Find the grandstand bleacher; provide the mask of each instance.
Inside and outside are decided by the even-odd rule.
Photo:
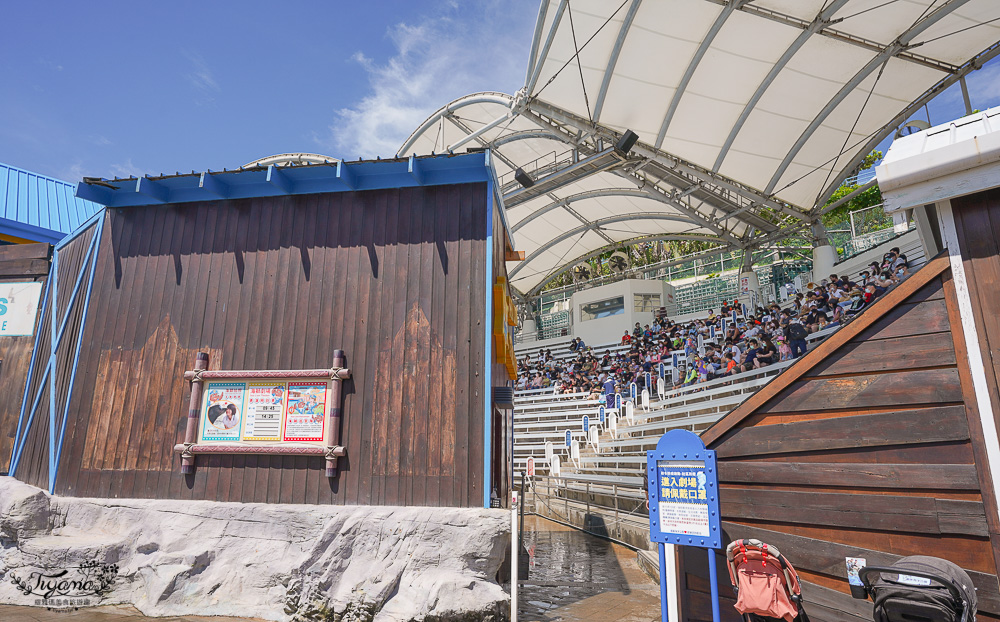
[[[650,394],[648,410],[633,403],[631,420],[624,417],[625,405],[619,410],[586,393],[558,394],[553,387],[517,391],[515,396],[513,465],[516,479],[526,470],[528,459],[533,459],[536,474],[526,499],[536,513],[579,526],[597,526],[597,532],[641,549],[648,548],[648,516],[644,486],[646,453],[667,430],[683,428],[700,434],[795,362],[787,361],[689,386],[666,390],[664,395]],[[917,232],[911,231],[836,265],[835,272],[856,277],[872,260],[880,260],[887,249],[897,246],[906,255],[913,270],[926,262]],[[516,350],[517,359],[536,358],[543,351],[549,351],[555,360],[565,361],[575,356],[568,337],[558,344],[525,344]],[[596,356],[629,351],[630,346],[614,342],[589,347]],[[809,334],[807,341],[810,350],[836,330],[839,326]],[[553,472],[546,448],[558,462],[558,472]],[[583,417],[597,433],[584,433]],[[605,406],[605,423],[600,423],[600,407]]]

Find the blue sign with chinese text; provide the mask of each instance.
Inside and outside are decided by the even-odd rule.
[[[665,433],[658,442],[656,449],[647,452],[647,469],[650,511],[650,540],[656,542],[715,549],[722,547],[718,487],[718,479],[715,450],[706,450],[700,438],[692,432],[677,429]]]

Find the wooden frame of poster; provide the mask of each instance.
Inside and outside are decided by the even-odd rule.
[[[335,350],[334,365],[329,369],[299,370],[207,370],[208,358],[206,353],[197,353],[194,370],[185,372],[184,376],[191,384],[191,398],[187,415],[185,442],[174,447],[182,457],[181,473],[193,473],[195,455],[200,454],[324,455],[327,462],[327,477],[336,477],[337,458],[347,454],[340,441],[342,381],[350,377],[350,370],[343,367],[345,358],[342,350]]]

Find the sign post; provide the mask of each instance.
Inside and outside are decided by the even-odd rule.
[[[510,570],[511,578],[510,590],[511,596],[511,603],[510,622],[517,622],[518,584],[518,555],[519,551],[518,532],[518,507],[521,500],[517,491],[511,491],[511,566]]]
[[[686,430],[675,429],[664,434],[658,442],[655,450],[647,451],[647,471],[649,496],[650,540],[658,543],[659,553],[662,622],[668,622],[665,545],[693,546],[707,549],[708,554],[713,622],[720,621],[715,551],[722,547],[718,487],[718,478],[715,451],[706,449],[700,438],[695,434]]]

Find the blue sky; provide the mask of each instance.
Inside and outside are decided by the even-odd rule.
[[[5,31],[0,41],[0,162],[70,181],[89,175],[108,177],[237,167],[257,158],[290,151],[316,152],[349,159],[392,155],[409,133],[432,111],[458,96],[481,90],[516,91],[522,83],[538,0],[271,2],[63,2],[10,2],[4,7]]]
[[[482,90],[514,92],[521,86],[539,0],[272,2],[78,2],[62,1],[8,3],[3,10],[8,27],[0,41],[0,161],[72,182],[86,175],[109,177],[237,167],[257,158],[289,151],[316,152],[349,159],[392,155],[408,134],[432,111],[460,95]],[[1000,104],[1000,63],[994,62],[969,77],[973,106],[982,109]],[[958,85],[930,103],[930,119],[935,125],[965,114]]]

